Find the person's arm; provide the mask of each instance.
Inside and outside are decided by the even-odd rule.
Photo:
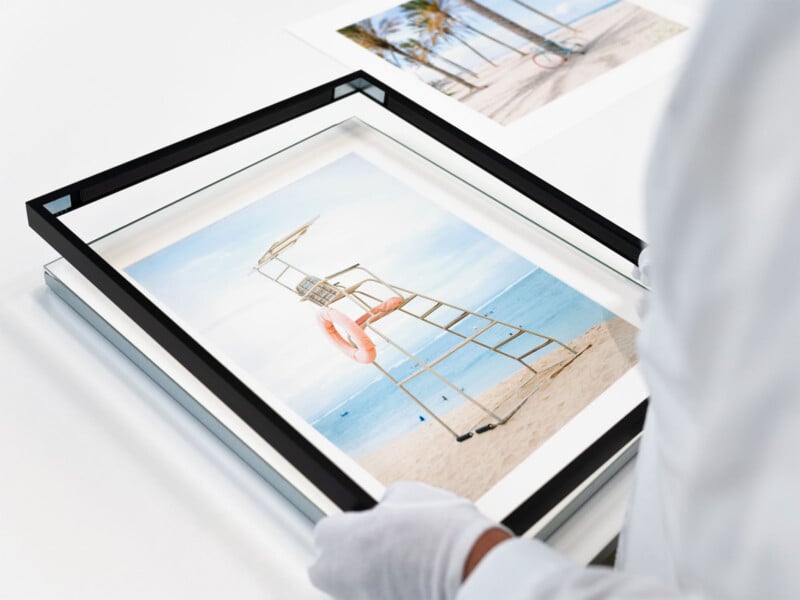
[[[616,599],[657,598],[676,600],[688,598],[669,591],[663,586],[635,578],[616,575],[609,569],[583,569],[537,541],[512,538],[509,532],[480,514],[472,503],[449,492],[419,483],[401,482],[390,487],[381,502],[371,510],[341,514],[323,519],[315,529],[315,541],[320,555],[309,571],[311,582],[337,600],[484,600],[488,598],[531,600],[562,598],[572,600],[597,599],[600,591],[613,592]]]
[[[701,596],[679,591],[656,580],[616,572],[607,567],[580,567],[539,541],[515,538],[494,546],[468,576],[456,596],[456,600],[485,600],[489,598],[501,598],[505,600],[599,600],[603,599],[626,600],[699,600]]]
[[[645,578],[628,571],[576,567],[541,543],[518,540],[501,544],[487,554],[462,587],[457,600],[503,597],[509,600],[630,600],[644,598],[800,598],[797,550],[800,533],[800,368],[797,364],[800,324],[800,129],[797,100],[800,89],[800,3],[784,1],[765,2],[739,1],[715,2],[664,122],[648,185],[648,219],[653,291],[640,340],[640,357],[652,396],[648,419],[658,424],[647,468],[657,469],[659,489],[649,495],[663,519],[664,536],[657,536],[669,561],[663,582]],[[639,520],[637,531],[626,531],[628,562],[643,566],[635,553],[648,545],[648,523]]]
[[[325,519],[318,527],[319,560],[311,570],[312,581],[341,599],[483,600],[590,600],[679,599],[698,593],[704,598],[800,598],[800,580],[796,550],[800,535],[800,372],[797,362],[800,328],[800,130],[797,101],[800,96],[800,3],[788,0],[716,0],[665,120],[648,190],[648,216],[653,290],[640,342],[640,358],[652,396],[648,419],[658,424],[649,467],[659,474],[656,513],[662,515],[664,555],[671,560],[663,580],[646,579],[633,573],[577,566],[540,542],[515,539],[499,543],[486,553],[461,586],[465,565],[476,540],[493,525],[468,503],[451,496],[418,500],[406,506],[382,502],[375,510]],[[627,554],[634,553],[649,542],[646,528],[628,532]]]

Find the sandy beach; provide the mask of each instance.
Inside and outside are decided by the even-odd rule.
[[[504,125],[521,117],[624,63],[683,31],[685,27],[629,2],[621,2],[573,23],[576,33],[565,28],[550,35],[549,39],[567,44],[567,39],[580,40],[585,46],[585,54],[571,54],[566,62],[554,69],[544,69],[533,62],[532,57],[540,49],[533,44],[521,50],[528,55],[524,56],[511,52],[499,61],[498,67],[486,66],[477,71],[479,78],[467,78],[488,87],[471,93],[458,84],[449,85],[442,90],[483,114]]]
[[[504,425],[460,443],[435,423],[428,423],[411,433],[359,458],[358,462],[383,483],[388,484],[401,479],[415,479],[446,488],[474,500],[479,497],[521,462],[636,363],[635,344],[636,329],[624,320],[615,318],[595,326],[568,344],[583,353],[564,368],[545,368],[570,356],[566,350],[559,349],[533,365],[536,370],[546,369],[533,377],[528,370],[523,369],[482,394],[478,400],[503,417],[526,396],[531,396],[514,416]],[[476,407],[468,403],[445,414],[446,421],[461,432],[489,421]]]

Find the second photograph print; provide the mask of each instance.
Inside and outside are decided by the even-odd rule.
[[[388,10],[339,29],[340,34],[399,68],[502,125],[507,125],[584,84],[614,69],[684,31],[686,27],[628,0],[410,0]]]

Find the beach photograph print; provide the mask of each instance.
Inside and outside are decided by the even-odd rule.
[[[444,487],[474,500],[483,495],[635,365],[635,327],[355,153],[345,156],[124,269],[128,275],[233,371],[280,401],[382,483],[413,479]]]
[[[412,0],[339,29],[338,33],[404,71],[411,73],[425,83],[503,125],[507,125],[592,80],[614,69],[684,31],[686,27],[630,1],[620,0]]]

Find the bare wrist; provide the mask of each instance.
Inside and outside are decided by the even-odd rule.
[[[486,531],[477,539],[468,556],[465,565],[462,580],[463,582],[477,566],[484,557],[487,554],[496,546],[512,537],[509,533],[502,529],[495,527]]]

